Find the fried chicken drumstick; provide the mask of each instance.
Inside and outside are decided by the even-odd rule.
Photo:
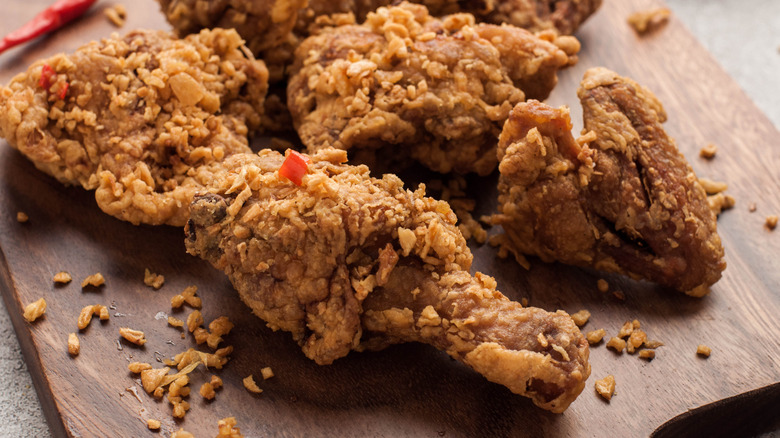
[[[247,56],[240,37],[234,30],[206,30],[181,40],[165,32],[135,31],[122,38],[111,38],[85,45],[71,55],[60,55],[34,63],[27,72],[16,76],[7,87],[0,87],[0,135],[27,157],[40,169],[66,184],[80,185],[88,190],[95,190],[97,204],[106,213],[133,223],[184,225],[193,194],[207,185],[212,172],[209,168],[232,154],[250,152],[247,135],[258,128],[268,85],[268,73],[263,63]]]
[[[363,25],[348,25],[324,29],[319,35],[308,38],[298,47],[288,87],[288,105],[301,140],[311,153],[321,147],[333,147],[360,153],[359,161],[373,163],[372,153],[394,157],[397,162],[411,158],[436,171],[487,174],[496,167],[495,140],[513,105],[528,98],[544,99],[557,82],[557,71],[575,62],[579,44],[573,37],[560,37],[551,41],[543,40],[520,28],[474,23],[473,16],[466,14],[451,15],[440,20],[429,15],[425,7],[408,3],[396,7],[382,8],[371,14]]]
[[[512,112],[499,140],[499,210],[494,222],[502,224],[513,249],[520,253],[539,256],[543,260],[590,267],[650,280],[696,296],[704,296],[725,270],[724,251],[717,230],[715,216],[708,205],[705,192],[691,168],[661,124],[667,118],[662,105],[651,92],[632,81],[603,68],[587,70],[578,92],[584,113],[585,136],[575,141],[567,108],[556,109],[534,101],[519,104]]]
[[[326,365],[354,350],[382,348],[393,343],[415,341],[431,344],[484,375],[487,379],[507,386],[514,392],[531,398],[539,407],[562,413],[581,391],[590,372],[588,343],[565,312],[550,313],[536,308],[525,308],[496,291],[494,279],[481,274],[470,276],[471,253],[455,225],[456,217],[447,204],[424,196],[424,188],[409,192],[397,177],[371,178],[367,166],[345,166],[346,152],[330,148],[315,153],[299,188],[278,173],[285,157],[268,149],[257,155],[236,155],[226,158],[223,172],[215,175],[213,193],[195,197],[186,229],[186,249],[225,271],[247,305],[272,328],[291,332],[307,357]]]

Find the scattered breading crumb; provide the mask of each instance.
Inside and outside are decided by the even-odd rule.
[[[98,272],[98,273],[89,276],[84,279],[81,284],[82,289],[88,286],[99,287],[105,284],[105,280],[102,274]]]
[[[652,350],[649,349],[645,350],[641,350],[637,356],[643,359],[652,360],[655,356],[655,350]]]
[[[151,419],[147,420],[147,425],[148,429],[153,430],[159,430],[161,426],[161,422],[158,420],[154,419]]]
[[[168,316],[167,321],[170,326],[180,328],[184,326],[184,321],[181,320],[172,316]]]
[[[613,375],[609,375],[604,378],[596,381],[595,384],[595,388],[598,394],[608,401],[610,401],[615,392],[616,383]]]
[[[661,28],[667,24],[671,15],[671,11],[667,8],[658,8],[653,10],[639,11],[631,14],[627,19],[628,24],[641,36]]]
[[[92,319],[93,315],[99,315],[100,320],[108,320],[110,316],[106,307],[102,305],[89,305],[84,307],[81,311],[77,321],[77,327],[81,330],[86,329],[89,325]]]
[[[608,282],[604,279],[598,279],[597,284],[597,288],[600,292],[604,293],[608,292],[608,288],[609,288]]]
[[[223,383],[222,379],[216,375],[212,375],[211,378],[210,382],[209,382],[214,389],[218,389],[218,388],[222,387]]]
[[[213,400],[215,397],[215,391],[211,383],[207,382],[203,383],[199,391],[200,394],[204,399],[209,400]]]
[[[195,438],[194,435],[180,428],[180,429],[172,434],[170,438]]]
[[[614,290],[612,294],[617,299],[623,301],[625,300],[625,295],[622,291],[618,290]]]
[[[771,215],[766,218],[765,224],[766,226],[769,230],[773,230],[777,227],[778,221],[778,216],[776,215]]]
[[[155,289],[159,289],[163,285],[165,280],[164,276],[152,272],[146,267],[144,275],[144,284]]]
[[[606,334],[606,330],[602,328],[592,331],[591,331],[586,334],[586,338],[591,346],[600,342],[601,342]]]
[[[80,343],[78,338],[75,333],[70,333],[68,337],[68,341],[67,343],[68,347],[68,351],[71,356],[77,356],[80,351]]]
[[[171,300],[171,308],[179,308],[185,303],[194,308],[201,308],[202,304],[202,300],[195,295],[197,291],[197,286],[191,285],[184,289],[181,293],[174,296]]]
[[[20,211],[18,212],[17,213],[16,218],[19,223],[25,223],[29,221],[29,216],[25,213]]]
[[[704,189],[707,195],[712,195],[724,192],[728,189],[728,184],[724,182],[715,181],[707,178],[699,178],[698,180],[701,185]]]
[[[147,363],[137,362],[133,362],[128,365],[128,370],[133,373],[135,374],[139,374],[143,371],[152,369],[152,368],[151,364]]]
[[[33,322],[43,315],[44,315],[46,308],[46,302],[44,298],[40,298],[40,299],[36,301],[25,306],[23,314],[24,319],[31,323]]]
[[[117,4],[112,7],[104,8],[104,13],[107,18],[114,26],[118,27],[122,27],[125,23],[127,12],[125,7],[121,4]]]
[[[144,332],[124,327],[119,329],[119,333],[123,338],[132,343],[140,346],[144,345],[147,341],[145,337]]]
[[[229,321],[228,317],[222,316],[210,322],[209,327],[210,332],[207,337],[206,340],[208,346],[213,349],[217,349],[219,344],[223,341],[222,336],[228,335],[235,325]]]
[[[234,417],[230,417],[223,419],[219,420],[218,423],[219,432],[216,438],[245,438],[241,433],[240,428],[235,427],[237,423]]]
[[[524,296],[521,300],[521,305],[524,307],[528,307],[528,305],[529,303],[527,298],[525,297]]]
[[[730,208],[734,207],[736,202],[734,197],[730,195],[726,195],[722,193],[718,193],[714,195],[707,196],[707,200],[710,208],[717,217],[723,210],[731,209]]]
[[[748,211],[751,213],[755,212],[757,209],[757,204],[753,202],[754,203],[750,203],[748,207]]]
[[[650,349],[654,349],[664,345],[664,343],[660,341],[654,340],[649,340],[644,342],[644,347]]]
[[[203,324],[204,320],[202,315],[199,310],[195,310],[189,314],[186,320],[187,329],[191,333],[193,332]]]
[[[264,380],[267,380],[275,376],[271,367],[265,367],[261,369],[261,373]]]
[[[710,143],[704,147],[700,150],[700,157],[707,159],[711,159],[714,158],[717,152],[717,146],[714,146],[716,145]]]
[[[607,348],[610,348],[614,349],[617,353],[622,353],[622,352],[626,346],[626,341],[618,337],[612,337],[606,344]]]
[[[68,272],[62,271],[54,275],[53,280],[53,282],[61,284],[66,284],[72,281],[72,277]]]
[[[583,327],[588,321],[591,315],[589,311],[583,309],[571,315],[571,317],[575,324],[579,327]]]
[[[243,379],[243,384],[245,388],[249,391],[253,393],[259,394],[263,392],[263,390],[257,386],[257,385],[253,378],[253,375],[250,375]]]
[[[626,338],[630,336],[634,329],[633,323],[630,321],[626,321],[619,331],[617,337],[622,338]]]
[[[697,346],[697,348],[696,353],[700,356],[704,357],[708,357],[710,356],[712,351],[711,348],[703,344],[701,344]]]

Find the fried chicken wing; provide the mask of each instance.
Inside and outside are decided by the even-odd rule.
[[[66,184],[80,185],[88,190],[96,190],[96,200],[102,211],[133,223],[184,225],[193,194],[209,181],[211,173],[207,168],[233,154],[250,152],[246,135],[258,128],[268,85],[268,73],[263,63],[246,56],[240,36],[233,30],[207,30],[180,40],[165,32],[135,31],[122,38],[114,37],[86,45],[71,55],[59,55],[35,63],[26,72],[16,76],[7,87],[0,87],[0,135],[27,157],[40,169]]]
[[[365,156],[390,151],[399,161],[409,157],[436,171],[487,174],[496,167],[495,140],[513,105],[528,98],[545,98],[557,81],[556,71],[575,62],[579,44],[573,37],[560,37],[549,42],[517,27],[475,24],[473,16],[466,14],[451,15],[441,20],[430,16],[423,6],[403,3],[398,7],[382,8],[371,14],[363,25],[349,25],[324,29],[319,35],[308,38],[299,46],[288,87],[288,104],[298,133],[310,152],[326,147],[361,151]]]
[[[572,137],[568,108],[555,109],[535,101],[523,103],[514,108],[499,139],[499,196],[500,214],[494,218],[504,227],[513,249],[520,253],[539,256],[543,260],[590,267],[654,281],[698,297],[706,294],[725,268],[723,247],[717,232],[716,219],[708,205],[705,192],[691,168],[661,125],[666,118],[662,105],[651,92],[632,81],[603,68],[587,70],[578,92],[584,111],[585,135],[577,140]]]
[[[447,204],[424,196],[424,186],[415,191],[406,190],[398,177],[371,178],[367,166],[345,166],[346,152],[330,148],[316,152],[299,187],[278,174],[284,158],[281,154],[266,150],[257,155],[235,155],[225,159],[223,172],[216,175],[212,193],[195,198],[186,230],[186,250],[205,259],[226,272],[246,304],[272,328],[291,332],[307,357],[326,365],[354,350],[382,348],[393,343],[414,341],[428,343],[446,352],[488,378],[530,398],[543,408],[562,413],[581,391],[590,372],[587,342],[567,314],[523,307],[496,291],[494,279],[481,274],[470,276],[471,253],[455,225],[456,217]]]

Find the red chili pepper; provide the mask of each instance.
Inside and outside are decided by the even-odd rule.
[[[49,32],[53,31],[80,16],[89,9],[89,7],[98,0],[59,0],[40,13],[19,29],[5,36],[0,42],[0,53],[12,47],[35,38]]]
[[[63,100],[66,97],[69,86],[69,84],[68,82],[64,82],[62,87],[58,94],[59,99]]]
[[[53,69],[49,64],[44,64],[39,81],[39,86],[45,90],[48,90],[51,86],[51,78],[56,75]]]
[[[286,153],[285,159],[279,170],[279,175],[286,178],[298,186],[302,186],[302,178],[308,171],[308,167],[310,160],[308,157],[294,150],[288,149]]]

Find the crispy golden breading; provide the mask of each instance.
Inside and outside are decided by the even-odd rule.
[[[397,161],[409,156],[437,172],[474,172],[485,175],[496,167],[495,141],[512,107],[527,98],[545,98],[557,82],[557,71],[575,62],[579,44],[573,37],[549,37],[550,42],[519,28],[475,23],[472,15],[458,14],[439,19],[430,16],[423,6],[403,3],[397,7],[382,8],[370,14],[364,24],[328,28],[304,41],[297,50],[288,88],[288,105],[301,140],[310,152],[329,146],[364,154],[360,161],[372,162],[370,155],[375,152],[393,155]]]
[[[500,137],[499,152],[501,178],[499,184],[500,213],[494,220],[505,228],[515,251],[536,255],[545,261],[555,261],[625,274],[635,278],[643,278],[701,297],[720,277],[725,266],[723,249],[716,227],[716,219],[708,205],[705,192],[691,168],[660,124],[666,119],[662,106],[652,93],[632,81],[605,69],[598,68],[587,71],[578,92],[584,111],[585,137],[577,142],[572,136],[569,114],[567,108],[555,109],[538,102],[521,103],[513,111]]]
[[[180,40],[162,31],[135,31],[122,38],[113,37],[85,45],[70,56],[62,54],[34,63],[27,72],[16,76],[7,87],[0,87],[0,135],[35,163],[38,168],[67,184],[77,184],[96,192],[97,203],[106,213],[133,223],[184,225],[191,197],[209,181],[210,172],[206,168],[235,153],[249,152],[247,134],[258,128],[267,86],[267,71],[262,62],[248,58],[236,31],[215,29]]]
[[[345,166],[346,152],[330,148],[316,152],[299,187],[277,173],[285,157],[268,149],[257,155],[235,155],[225,160],[226,173],[216,175],[214,193],[195,197],[186,229],[186,249],[225,271],[243,299],[272,328],[290,331],[307,356],[320,364],[328,364],[354,350],[375,349],[399,342],[418,341],[434,345],[492,380],[534,400],[539,406],[560,413],[579,395],[589,374],[587,341],[567,314],[523,307],[495,290],[495,280],[485,275],[470,276],[471,254],[455,223],[457,218],[446,203],[425,197],[424,187],[410,192],[394,174],[372,179],[366,166]]]

